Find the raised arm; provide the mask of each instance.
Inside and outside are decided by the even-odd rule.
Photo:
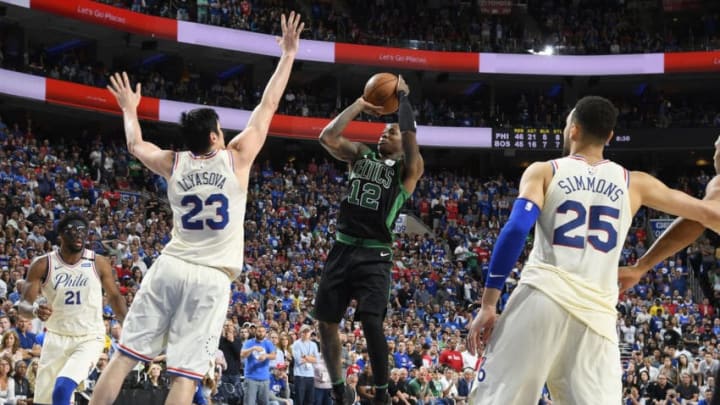
[[[618,275],[621,291],[627,290],[637,284],[649,269],[666,258],[695,241],[706,229],[703,223],[684,218],[677,218],[653,244],[634,266],[620,268]],[[707,185],[704,200],[720,201],[720,176],[716,175]],[[716,173],[720,173],[720,136],[715,143],[714,165]]]
[[[137,108],[141,99],[141,84],[137,83],[135,92],[132,90],[127,73],[123,72],[122,74],[116,73],[110,77],[110,84],[107,88],[115,98],[123,113],[124,128],[128,150],[132,155],[136,157],[147,167],[155,173],[169,179],[174,161],[174,152],[170,150],[164,150],[152,143],[143,140],[137,114]]]
[[[22,298],[18,306],[18,311],[20,315],[28,319],[32,319],[36,317],[40,318],[42,321],[46,321],[52,313],[51,308],[47,305],[35,306],[34,304],[41,292],[41,287],[44,280],[48,274],[48,262],[47,255],[36,260],[31,264],[22,292]]]
[[[679,216],[702,223],[707,227],[715,231],[720,230],[720,202],[707,199],[703,201],[697,199],[677,190],[671,189],[659,180],[643,172],[632,172],[630,177],[631,209],[633,213],[642,205],[673,215]]]
[[[413,193],[417,183],[424,171],[424,161],[420,153],[416,137],[416,125],[413,110],[408,98],[409,92],[409,88],[400,74],[399,74],[397,91],[399,100],[399,126],[402,137],[402,144],[405,162],[405,172],[403,182],[403,186],[408,193]]]
[[[363,152],[368,148],[360,142],[352,142],[342,135],[349,122],[353,120],[362,112],[377,114],[382,108],[369,103],[361,97],[345,109],[328,124],[321,132],[319,138],[321,145],[334,157],[339,160],[347,162],[352,162]]]
[[[304,27],[304,23],[300,23],[300,15],[292,11],[288,18],[282,13],[281,18],[282,37],[276,39],[282,51],[279,62],[264,91],[260,102],[253,111],[245,129],[231,140],[227,147],[237,155],[239,164],[247,166],[251,165],[263,146],[265,142],[271,121],[278,107],[281,98],[286,88],[298,48],[300,34]]]
[[[122,323],[124,320],[127,313],[127,306],[126,301],[122,295],[121,295],[117,286],[115,276],[109,261],[105,256],[96,255],[95,262],[96,269],[100,277],[101,283],[110,304],[117,320]]]

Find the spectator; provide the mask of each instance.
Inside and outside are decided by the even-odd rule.
[[[101,354],[92,370],[90,372],[88,377],[86,381],[88,390],[92,391],[95,383],[97,382],[108,363],[109,359],[107,353],[103,352]]]
[[[2,346],[0,355],[8,358],[12,360],[13,364],[18,361],[23,360],[27,357],[31,357],[26,351],[20,348],[19,341],[18,337],[15,331],[11,330],[2,334]]]
[[[461,372],[463,369],[463,360],[462,355],[457,349],[458,344],[456,338],[451,338],[446,347],[440,354],[439,363],[446,366],[451,368],[457,372]]]
[[[657,401],[663,401],[667,399],[670,395],[674,395],[674,385],[668,382],[668,377],[664,374],[659,374],[656,382],[649,383],[648,392],[648,396],[650,400]]]
[[[0,358],[0,402],[3,402],[7,404],[13,404],[16,402],[15,385],[15,381],[12,377],[13,372],[11,363],[9,357],[4,356]]]
[[[458,405],[467,401],[470,392],[471,392],[474,381],[474,368],[465,368],[463,372],[462,378],[458,382],[458,396],[457,398],[460,403]]]
[[[332,384],[328,370],[321,353],[319,352],[317,357],[317,361],[313,364],[314,372],[314,405],[333,405],[333,401],[331,395]]]
[[[344,403],[354,405],[360,405],[360,398],[357,387],[358,383],[358,373],[351,373],[346,376],[346,387],[344,399]]]
[[[267,404],[269,396],[270,368],[269,362],[276,357],[275,348],[269,340],[265,339],[267,331],[261,324],[257,324],[254,339],[249,339],[243,343],[242,350],[240,356],[244,361],[245,382],[244,393],[244,402],[249,404],[258,402]]]
[[[15,371],[13,376],[15,384],[16,405],[28,405],[29,401],[28,400],[33,398],[33,392],[30,388],[30,384],[26,376],[28,365],[23,360],[15,362]]]
[[[309,339],[313,328],[309,325],[305,324],[300,327],[299,331],[300,339],[295,341],[292,345],[292,356],[294,363],[293,378],[294,387],[295,391],[294,398],[296,405],[309,405],[314,404],[314,365],[317,361],[319,354],[317,344]]]
[[[162,376],[162,367],[159,363],[152,362],[148,368],[146,377],[143,384],[143,389],[148,390],[160,390],[168,387]]]
[[[287,372],[287,365],[284,363],[278,363],[274,369],[270,378],[270,389],[269,398],[270,400],[269,405],[293,405],[293,401],[290,397],[290,390]]]
[[[698,386],[693,383],[692,379],[690,374],[686,372],[681,372],[681,382],[676,388],[677,393],[681,399],[685,401],[689,401],[693,403],[697,402],[699,398],[699,390]]]
[[[709,388],[707,388],[704,392],[704,396],[703,398],[699,400],[697,405],[709,405],[712,403],[713,393],[713,389]]]
[[[241,353],[243,349],[243,343],[236,334],[236,329],[234,323],[230,320],[226,320],[224,324],[222,335],[219,342],[219,348],[223,353],[227,367],[222,374],[221,381],[224,384],[229,384],[234,388],[234,392],[240,392],[242,389],[242,373]]]

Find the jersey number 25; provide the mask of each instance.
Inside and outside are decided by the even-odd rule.
[[[587,242],[596,249],[605,253],[608,252],[617,246],[617,231],[611,222],[607,221],[606,218],[619,219],[619,210],[615,208],[607,206],[597,205],[590,206],[588,211],[580,202],[572,200],[567,200],[556,209],[557,214],[565,214],[571,211],[576,213],[576,217],[568,222],[556,228],[553,237],[553,244],[571,247],[581,249],[585,248],[585,237],[580,235],[570,236],[567,233],[587,225],[587,232],[580,231],[580,233],[587,233],[594,231],[606,234],[606,238],[601,239],[599,235],[595,234],[587,236]]]

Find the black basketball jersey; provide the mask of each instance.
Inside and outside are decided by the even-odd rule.
[[[367,149],[360,158],[351,164],[347,195],[341,203],[337,224],[338,231],[349,236],[365,239],[371,239],[386,243],[393,242],[392,230],[401,208],[410,195],[403,187],[403,160],[380,159],[374,151]]]

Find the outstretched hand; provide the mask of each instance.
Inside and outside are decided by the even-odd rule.
[[[482,352],[485,346],[489,342],[497,317],[497,313],[495,307],[482,307],[477,315],[472,322],[467,337],[467,349],[471,354],[479,356]]]
[[[121,109],[126,110],[136,110],[141,98],[141,84],[137,82],[135,91],[132,90],[127,73],[122,71],[122,74],[116,73],[110,76],[110,84],[106,87],[116,99],[117,102]]]
[[[276,41],[280,46],[283,53],[288,54],[293,54],[297,52],[299,43],[299,38],[305,24],[300,22],[300,14],[297,14],[292,10],[286,19],[285,13],[281,15],[281,21],[282,37],[276,37]]]

